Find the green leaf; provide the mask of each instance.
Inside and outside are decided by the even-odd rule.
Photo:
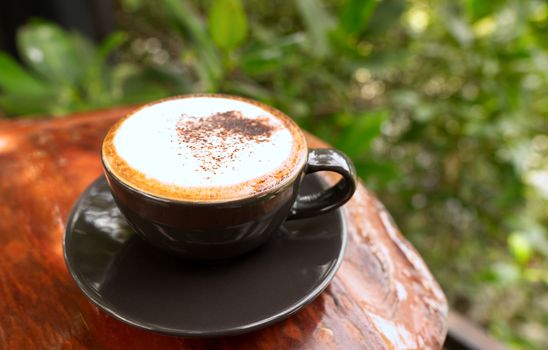
[[[214,0],[214,1],[209,13],[209,27],[211,36],[216,44],[225,51],[230,51],[238,47],[244,40],[247,34],[248,28],[247,19],[240,0]]]
[[[223,86],[225,91],[233,94],[247,96],[259,100],[264,101],[268,101],[272,99],[272,92],[257,84],[252,81],[237,81],[233,80],[228,82]]]
[[[392,30],[394,28],[401,28],[402,15],[409,9],[410,2],[404,1],[388,1],[377,1],[374,15],[369,18],[367,29],[367,36],[373,38],[385,38],[388,31]],[[389,51],[398,50],[393,45]]]
[[[498,7],[499,7],[506,2],[503,0],[491,0],[487,1],[483,0],[465,0],[465,8],[468,15],[470,19],[474,21],[484,16],[495,13]]]
[[[347,33],[358,34],[362,32],[367,26],[372,15],[373,14],[377,4],[377,0],[348,0],[345,5],[341,10],[340,15],[339,24]]]
[[[247,73],[253,75],[257,75],[275,72],[278,71],[288,64],[288,57],[293,53],[297,53],[304,41],[304,35],[298,33],[277,39],[276,39],[264,44],[250,48],[241,54],[240,67]]]
[[[157,83],[147,82],[137,78],[128,80],[128,83],[125,88],[124,98],[120,101],[126,104],[143,103],[152,101],[163,98],[169,95],[167,91],[164,87]]]
[[[205,25],[196,12],[187,1],[171,0],[162,0],[169,18],[171,18],[182,36],[189,37],[194,46],[194,50],[188,51],[195,51],[197,58],[196,64],[196,69],[202,83],[202,90],[208,91],[212,91],[216,90],[223,76],[223,66],[216,49],[209,37]]]
[[[42,94],[48,90],[45,84],[28,72],[22,67],[12,58],[8,55],[0,51],[0,88],[8,93],[17,94],[25,94],[29,95],[36,94]]]
[[[51,95],[26,95],[15,93],[14,94],[8,93],[0,96],[0,109],[10,115],[23,115],[28,116],[40,114],[46,114],[51,111],[52,106],[56,104],[55,96]]]
[[[110,80],[113,98],[118,100],[122,98],[124,94],[124,84],[132,77],[141,73],[139,67],[134,64],[130,63],[121,63],[114,66],[110,69]]]
[[[276,47],[269,47],[268,46],[254,49],[247,52],[241,57],[240,64],[241,68],[247,73],[253,75],[257,75],[269,73],[274,71],[278,71],[285,62],[284,57],[284,52]]]
[[[474,38],[472,30],[469,24],[465,21],[463,17],[458,14],[453,8],[444,8],[442,11],[442,15],[445,17],[442,23],[446,28],[447,30],[460,45],[465,47],[470,45]]]
[[[491,272],[495,282],[501,285],[507,285],[515,283],[519,280],[521,276],[519,267],[514,264],[506,262],[495,262],[491,267]]]
[[[379,110],[365,113],[357,116],[353,116],[352,121],[344,128],[339,136],[336,146],[352,158],[361,156],[369,149],[373,140],[380,135],[382,123],[388,118],[389,114],[386,110]]]
[[[107,37],[94,52],[94,56],[91,61],[85,75],[82,80],[82,84],[81,89],[85,91],[85,99],[96,106],[101,107],[108,104],[112,99],[110,88],[112,84],[110,80],[113,77],[109,73],[112,71],[110,66],[105,64],[106,60],[110,53],[124,43],[127,39],[127,35],[122,32],[115,32]]]
[[[319,0],[298,0],[297,2],[299,13],[307,29],[307,33],[309,40],[310,49],[319,57],[325,57],[330,51],[329,38],[329,34],[334,25],[334,21],[324,8],[322,2]]]
[[[89,64],[93,58],[91,45],[83,38],[75,34],[73,35],[68,34],[56,25],[42,22],[38,22],[28,24],[18,31],[17,38],[17,42],[20,53],[28,66],[51,82],[67,84],[73,84],[80,80],[84,76]]]
[[[122,103],[135,103],[148,102],[168,96],[168,90],[157,81],[155,73],[148,70],[144,70],[133,64],[126,63],[119,64],[112,68],[113,100]]]
[[[204,24],[202,20],[191,6],[189,2],[176,0],[163,0],[163,2],[168,14],[172,16],[179,28],[182,35],[190,37],[192,41],[201,46],[208,51],[213,50],[213,46],[211,44]]]
[[[375,160],[369,159],[364,160],[356,160],[354,161],[358,175],[365,180],[369,180],[375,177],[385,183],[398,178],[400,174],[399,170],[396,164],[386,161]]]
[[[96,46],[85,37],[75,32],[67,33],[73,47],[74,47],[76,59],[77,59],[81,76],[84,76],[86,71],[92,66],[97,56],[97,50]]]
[[[182,94],[192,92],[193,82],[191,78],[188,74],[181,74],[177,67],[170,65],[164,65],[162,66],[152,66],[146,68],[146,78],[160,83],[168,89],[171,94]]]
[[[127,41],[128,35],[124,32],[117,31],[111,34],[105,39],[103,40],[98,49],[96,55],[96,60],[102,64],[109,55],[115,50]]]
[[[521,264],[525,264],[532,258],[533,254],[533,249],[531,244],[523,234],[517,233],[512,233],[508,238],[508,246],[512,254],[517,262]]]

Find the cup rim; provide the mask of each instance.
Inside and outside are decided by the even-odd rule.
[[[104,161],[101,157],[104,172],[106,173],[107,180],[112,180],[114,181],[125,190],[154,201],[172,205],[199,206],[214,206],[218,207],[229,206],[237,206],[243,204],[249,204],[263,199],[269,196],[283,191],[294,184],[295,180],[302,174],[302,170],[296,173],[295,176],[291,177],[280,186],[276,186],[258,194],[255,194],[251,196],[229,200],[209,201],[205,201],[197,200],[193,201],[167,197],[163,197],[149,193],[128,184],[124,182],[108,169],[104,163]],[[291,178],[293,181],[289,181]]]
[[[306,166],[308,159],[308,148],[306,139],[302,130],[291,118],[281,111],[271,106],[255,100],[239,96],[220,93],[192,93],[172,96],[150,102],[133,109],[118,120],[111,126],[103,138],[101,145],[100,156],[103,169],[107,175],[125,189],[152,200],[158,201],[163,203],[201,206],[216,205],[214,206],[233,205],[256,201],[275,193],[279,192],[292,185],[297,178],[301,175]],[[105,141],[111,130],[125,120],[142,109],[162,102],[195,97],[206,97],[223,98],[237,100],[254,105],[263,109],[279,118],[287,120],[295,125],[301,138],[303,155],[296,170],[289,176],[279,183],[258,193],[247,196],[229,199],[209,200],[193,200],[180,198],[166,197],[149,192],[136,187],[120,178],[109,168],[104,156],[104,147]]]

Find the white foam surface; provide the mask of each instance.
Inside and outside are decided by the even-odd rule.
[[[113,141],[117,154],[134,169],[153,179],[165,184],[186,187],[203,187],[236,185],[273,173],[282,168],[286,160],[290,158],[294,141],[291,133],[278,118],[257,106],[242,101],[218,97],[194,97],[164,101],[147,107],[138,111],[123,122],[116,132]],[[214,135],[205,135],[210,146],[197,152],[195,144],[183,143],[177,133],[177,124],[186,119],[207,118],[216,113],[239,110],[246,119],[267,118],[267,123],[275,127],[271,135],[261,142],[233,137],[218,137]],[[207,160],[209,156],[220,157],[222,161],[216,163],[215,167],[208,166]],[[233,154],[229,158],[228,153]]]

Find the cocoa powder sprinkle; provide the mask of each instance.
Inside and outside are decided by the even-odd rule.
[[[214,172],[222,166],[223,164],[235,159],[237,153],[242,150],[245,143],[254,142],[258,143],[268,141],[276,127],[270,124],[267,117],[261,117],[253,119],[245,118],[241,112],[233,110],[225,112],[216,113],[208,117],[192,118],[183,114],[176,125],[176,135],[179,143],[184,143],[186,147],[190,148],[192,155],[201,162],[200,167],[204,172]]]

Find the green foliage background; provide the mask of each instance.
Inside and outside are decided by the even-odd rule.
[[[24,65],[0,52],[0,108],[7,117],[18,115],[62,115],[69,112],[151,100],[164,96],[195,91],[217,91],[248,96],[272,104],[296,119],[301,125],[351,155],[364,182],[376,191],[409,239],[415,244],[444,288],[453,306],[486,327],[492,334],[516,349],[548,349],[548,4],[539,0],[380,0],[328,0],[266,1],[252,0],[162,1],[124,0],[119,3],[120,30],[98,45],[49,23],[34,21],[20,29],[17,42]]]

